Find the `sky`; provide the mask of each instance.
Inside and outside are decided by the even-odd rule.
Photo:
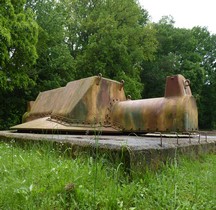
[[[162,16],[166,16],[171,15],[174,19],[175,23],[175,27],[186,28],[191,28],[195,26],[207,27],[208,31],[212,33],[216,34],[216,0],[139,0],[141,6],[148,11],[152,22],[158,22],[161,18]]]

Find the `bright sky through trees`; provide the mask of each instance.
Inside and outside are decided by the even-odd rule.
[[[204,0],[206,1],[200,0],[201,1],[193,0],[139,0],[140,4],[148,11],[150,16],[151,16],[153,22],[158,22],[158,20],[160,20],[162,16],[166,16],[170,15],[174,17],[176,27],[187,28],[191,28],[195,26],[207,27],[210,32],[216,34],[216,26],[215,22],[216,18],[216,11],[215,13],[216,1],[214,0]]]

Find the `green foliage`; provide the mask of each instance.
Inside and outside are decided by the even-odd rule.
[[[38,37],[38,25],[34,19],[34,15],[30,9],[24,9],[25,1],[21,1],[3,0],[0,4],[0,102],[0,129],[5,129],[9,126],[14,124],[20,122],[20,118],[21,114],[25,108],[25,102],[26,92],[35,85],[35,76],[31,68],[31,66],[35,63],[37,58],[36,45]]]
[[[75,0],[71,1],[67,0],[63,0],[59,1],[55,0],[26,0],[21,1],[5,1],[2,3],[0,21],[1,26],[0,61],[0,88],[6,90],[5,96],[10,96],[10,94],[15,88],[24,94],[23,96],[24,100],[35,98],[39,91],[50,89],[65,85],[69,81],[89,76],[96,75],[100,72],[106,77],[118,80],[125,80],[126,92],[132,95],[133,98],[140,98],[143,87],[140,78],[141,65],[142,60],[151,60],[156,49],[157,42],[155,36],[155,31],[153,25],[147,23],[148,17],[148,13],[143,9],[133,0],[116,1],[110,0],[87,1]],[[17,123],[17,119],[21,119],[21,116],[17,116],[12,113],[13,108],[7,107],[9,112],[1,116],[1,122],[3,123],[7,116],[14,116],[14,122],[12,118],[7,124]],[[22,110],[16,100],[13,102],[17,104],[17,114]],[[6,103],[2,105],[2,110],[6,110]],[[2,124],[0,129],[5,128]]]
[[[144,97],[161,96],[163,95],[164,89],[165,80],[166,76],[177,74],[181,74],[190,79],[192,91],[196,98],[199,99],[204,81],[204,77],[205,73],[204,69],[202,65],[203,57],[200,51],[198,50],[199,40],[193,32],[193,30],[178,28],[173,27],[173,20],[168,18],[169,17],[164,18],[155,26],[158,32],[157,38],[159,42],[159,46],[156,58],[154,62],[143,62],[143,67],[142,80],[146,88],[143,94]],[[155,83],[157,83],[157,88],[154,90]]]
[[[215,129],[216,127],[216,112],[214,107],[216,106],[216,96],[215,98],[216,85],[215,80],[216,82],[216,61],[215,63],[216,57],[216,35],[210,35],[210,34],[207,29],[203,28],[196,27],[192,30],[194,35],[198,38],[198,43],[197,50],[202,56],[203,57],[202,62],[202,66],[205,70],[205,75],[204,82],[201,89],[202,93],[200,99],[200,113],[199,115],[200,127],[204,129],[209,129],[207,128]]]
[[[166,76],[177,74],[182,74],[191,81],[191,86],[192,92],[197,101],[199,112],[199,125],[201,129],[215,129],[216,121],[216,114],[214,110],[214,105],[216,100],[214,92],[215,90],[215,78],[216,40],[215,35],[211,35],[206,28],[196,27],[192,29],[175,28],[173,24],[174,22],[172,18],[168,17],[163,17],[163,19],[158,23],[154,25],[157,30],[157,40],[159,41],[158,50],[154,61],[143,62],[142,67],[143,69],[141,79],[145,86],[143,94],[143,98],[163,96]]]
[[[69,81],[102,73],[103,76],[120,81],[125,79],[125,88],[126,94],[130,94],[133,99],[163,96],[166,76],[177,74],[182,74],[191,81],[192,91],[197,100],[199,109],[200,128],[216,129],[216,112],[214,108],[216,101],[215,93],[216,87],[215,81],[216,55],[216,36],[210,34],[206,28],[196,27],[192,29],[178,28],[174,27],[174,18],[164,16],[157,24],[149,22],[148,12],[139,5],[138,1],[132,0],[25,0],[16,1],[11,0],[2,0],[0,8],[0,102],[0,130],[21,120],[25,101],[35,99],[38,92],[63,86]]]
[[[122,169],[123,167],[122,163],[111,164],[106,157],[96,157],[96,159],[83,153],[73,159],[67,156],[70,149],[62,150],[61,146],[57,147],[53,144],[45,142],[31,144],[26,142],[21,148],[14,140],[7,143],[0,142],[0,176],[2,177],[0,181],[0,208],[3,209],[103,209],[205,209],[214,209],[216,204],[215,189],[216,181],[215,177],[216,171],[215,163],[216,159],[216,155],[208,155],[199,160],[193,160],[181,159],[155,173],[148,171],[142,176],[134,174],[133,181],[128,177]]]
[[[50,1],[42,0],[36,1],[32,0],[28,0],[26,7],[29,8],[29,7],[34,11],[36,16],[36,20],[39,26],[39,33],[38,37],[37,50],[39,57],[36,64],[32,67],[34,71],[37,76],[36,82],[36,86],[34,91],[36,95],[40,91],[54,88],[58,87],[63,86],[68,82],[74,79],[74,60],[70,53],[69,49],[66,43],[66,38],[65,24],[66,18],[65,11],[64,7],[55,0],[48,0]]]
[[[114,79],[119,80],[121,78],[124,82],[124,87],[126,96],[130,96],[129,95],[133,98],[131,99],[141,98],[141,89],[142,91],[144,87],[139,76],[139,69],[134,69],[133,74],[132,76],[128,76],[124,71],[122,72],[118,72],[114,78]]]
[[[1,99],[0,108],[0,129],[5,130],[14,125],[15,124],[19,124],[20,122],[20,116],[22,116],[26,109],[26,102],[24,97],[23,96],[27,94],[21,89],[17,89],[12,92],[8,92],[2,91],[0,93],[0,101]]]
[[[2,6],[0,8],[0,77],[0,89],[8,91],[14,90],[16,88],[20,88],[27,89],[30,85],[34,84],[34,78],[32,78],[30,66],[34,64],[37,58],[37,54],[35,46],[37,42],[38,28],[37,24],[34,20],[33,14],[30,9],[24,10],[25,1],[12,1],[8,0],[1,2]]]
[[[76,73],[76,78],[80,78],[95,75],[101,73],[106,77],[119,80],[124,79],[119,76],[125,75],[124,77],[127,83],[127,92],[130,92],[134,98],[138,98],[141,96],[142,86],[140,82],[140,63],[144,60],[151,60],[156,49],[155,31],[152,25],[147,25],[147,12],[141,9],[134,0],[124,0],[116,1],[110,0],[106,1],[102,0],[96,1],[86,1],[80,0],[68,1],[64,0],[62,4],[66,5],[68,17],[67,18],[66,27],[68,30],[68,38],[67,42],[70,48],[71,53],[75,59]],[[135,92],[134,91],[134,87],[140,87]]]

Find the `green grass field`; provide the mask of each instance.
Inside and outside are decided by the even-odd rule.
[[[69,157],[66,151],[59,150],[50,143],[33,143],[20,145],[13,141],[7,143],[0,140],[0,209],[4,210],[11,209],[84,209],[130,209],[128,210],[141,209],[198,209],[209,210],[216,209],[216,155],[213,154],[200,157],[198,160],[194,159],[181,158],[169,165],[163,167],[157,172],[148,171],[138,176],[134,175],[132,180],[124,170],[121,163],[110,163],[106,157],[98,157],[94,158],[86,153],[79,154],[74,158]]]

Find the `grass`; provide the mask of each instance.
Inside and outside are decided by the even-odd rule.
[[[99,157],[93,158],[87,153],[81,153],[76,158],[71,158],[68,153],[56,148],[52,143],[26,143],[21,146],[14,141],[6,142],[0,141],[0,209],[86,209],[127,209],[131,210],[138,209],[216,209],[216,155],[210,154],[202,157],[198,160],[192,159],[182,158],[168,166],[165,166],[156,172],[148,171],[141,176],[134,176],[132,180],[124,171],[122,163],[118,162],[114,163],[110,163],[106,157]]]

